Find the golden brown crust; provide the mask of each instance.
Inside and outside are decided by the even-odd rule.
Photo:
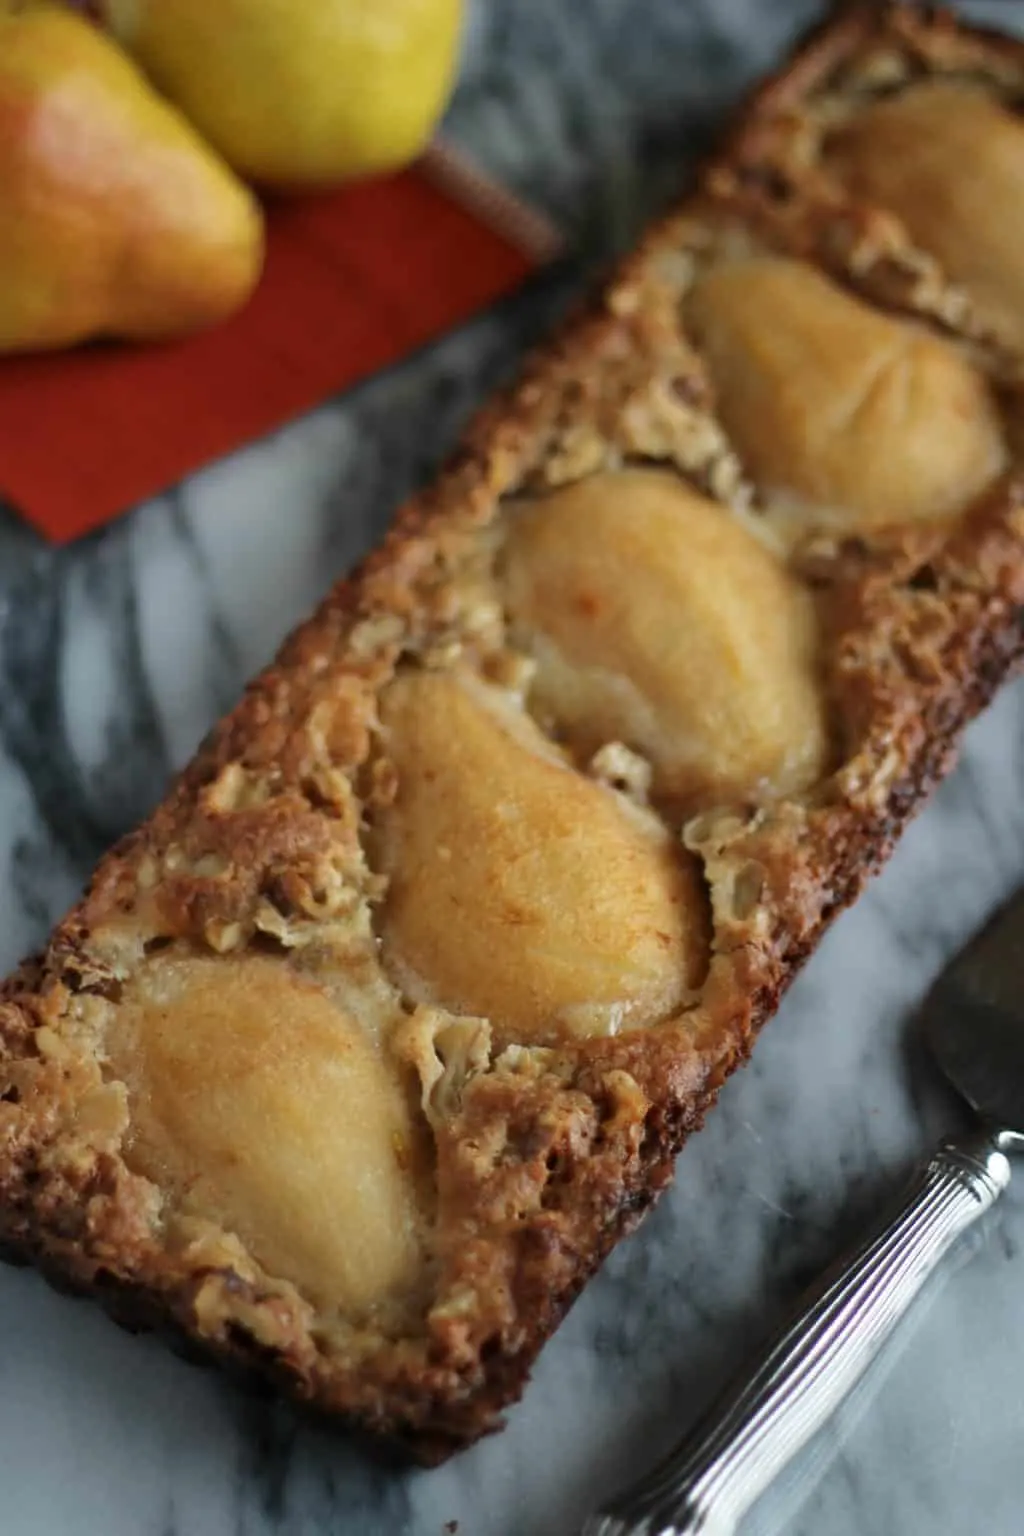
[[[919,258],[891,223],[849,208],[811,165],[795,175],[790,148],[822,96],[880,42],[918,69],[967,68],[995,81],[1024,79],[1024,47],[932,19],[869,7],[831,22],[746,109],[698,200],[657,227],[589,309],[529,365],[521,382],[477,418],[457,456],[433,487],[404,509],[385,545],[334,590],[214,732],[149,821],[106,856],[82,902],[56,930],[46,951],[0,988],[0,1236],[8,1250],[101,1300],[130,1326],[172,1326],[208,1355],[245,1367],[301,1401],[437,1458],[499,1425],[501,1409],[518,1395],[535,1354],[595,1267],[669,1182],[673,1161],[833,917],[852,900],[952,761],[960,732],[1024,653],[1024,478],[1012,470],[956,523],[805,538],[792,561],[817,598],[824,628],[823,667],[838,768],[809,794],[754,805],[712,805],[684,828],[685,843],[703,865],[714,925],[710,973],[694,1005],[654,1028],[491,1055],[476,1037],[461,1068],[410,1021],[407,1069],[420,1075],[437,1154],[431,1297],[400,1324],[354,1324],[322,1315],[289,1283],[266,1274],[234,1235],[176,1211],[127,1161],[124,1089],[103,1070],[101,1040],[126,981],[170,944],[237,956],[254,947],[316,967],[328,957],[358,988],[378,965],[372,915],[383,885],[365,853],[364,822],[395,793],[376,701],[399,665],[490,667],[504,650],[503,618],[490,576],[488,530],[509,500],[632,461],[669,465],[734,510],[759,501],[715,416],[709,375],[682,326],[680,301],[699,256],[736,225],[766,247],[814,257],[872,297]],[[902,284],[897,304],[957,333],[941,274],[928,267],[924,281]],[[997,338],[975,336],[984,368],[1006,371]],[[856,264],[838,236],[860,220]]]

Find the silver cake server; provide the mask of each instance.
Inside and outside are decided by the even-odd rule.
[[[670,1456],[642,1480],[585,1522],[582,1536],[731,1536],[745,1513],[852,1390],[925,1283],[958,1238],[990,1208],[1011,1180],[1007,1153],[1024,1149],[1024,893],[1022,889],[947,967],[924,1004],[925,1035],[939,1067],[980,1118],[974,1131],[943,1143],[918,1172],[902,1201],[852,1254],[831,1269],[804,1298],[794,1319],[779,1332],[751,1368],[741,1374]]]

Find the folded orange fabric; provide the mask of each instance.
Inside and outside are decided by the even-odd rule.
[[[0,359],[0,494],[50,539],[60,543],[92,530],[136,503],[413,351],[517,286],[556,246],[542,221],[491,186],[449,150],[435,149],[423,164],[401,174],[327,194],[275,201],[268,209],[268,255],[264,279],[247,309],[223,325],[185,341],[159,345],[98,344],[55,355]]]

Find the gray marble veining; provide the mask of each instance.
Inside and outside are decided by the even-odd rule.
[[[440,1536],[454,1520],[461,1536],[565,1536],[589,1505],[664,1448],[812,1275],[860,1226],[957,1111],[913,1044],[912,1011],[932,975],[996,900],[1024,877],[1024,685],[1009,688],[969,734],[961,766],[909,833],[886,873],[832,932],[702,1132],[684,1152],[677,1183],[638,1236],[617,1251],[547,1350],[506,1432],[435,1473],[383,1471],[342,1440],[294,1426],[287,1409],[244,1399],[216,1376],[178,1363],[153,1342],[124,1337],[90,1307],[55,1296],[28,1272],[0,1271],[0,1531],[9,1536]],[[289,627],[374,538],[397,499],[429,473],[474,405],[566,303],[591,262],[618,248],[674,190],[725,106],[816,10],[815,0],[653,0],[644,8],[618,0],[488,0],[475,9],[451,131],[494,169],[544,204],[571,231],[577,256],[563,269],[413,360],[142,508],[102,535],[54,553],[0,511],[0,966],[33,947],[80,886],[96,856],[157,799],[167,778]],[[977,1257],[948,1277],[888,1368],[756,1518],[757,1531],[810,1536],[1017,1536],[1023,1527],[1024,1201],[1011,1189]],[[994,2],[973,12],[1024,26],[1024,6]]]

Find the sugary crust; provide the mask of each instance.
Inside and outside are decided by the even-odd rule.
[[[125,1165],[125,1097],[104,1076],[95,1044],[133,968],[171,939],[226,954],[320,946],[350,957],[355,978],[374,950],[368,915],[381,890],[363,849],[363,813],[390,792],[376,724],[376,698],[401,661],[440,667],[500,650],[502,621],[487,580],[482,534],[506,499],[629,462],[668,463],[723,503],[739,508],[752,501],[738,461],[713,415],[713,391],[679,318],[690,248],[738,220],[769,245],[821,255],[829,219],[810,173],[794,192],[781,130],[883,37],[931,68],[962,67],[1024,80],[1021,46],[922,17],[869,9],[833,21],[744,111],[699,200],[655,229],[589,308],[532,362],[518,385],[481,414],[439,481],[402,511],[389,538],[352,578],[339,584],[208,739],[153,817],[104,859],[83,901],[56,930],[43,957],[28,963],[0,989],[0,1234],[7,1249],[72,1288],[92,1292],[128,1326],[168,1326],[206,1355],[243,1368],[309,1405],[437,1459],[499,1425],[501,1409],[518,1396],[534,1356],[589,1276],[668,1184],[677,1154],[828,925],[885,859],[904,825],[952,763],[960,733],[1024,653],[1024,478],[1013,472],[955,525],[808,541],[795,557],[826,623],[825,680],[839,767],[813,794],[759,809],[723,805],[687,824],[685,841],[703,863],[715,925],[711,970],[696,1006],[656,1028],[543,1049],[512,1050],[448,1083],[447,1099],[427,1101],[436,1142],[438,1211],[431,1301],[403,1328],[355,1328],[321,1316],[290,1284],[268,1277],[232,1235],[167,1213],[160,1191]],[[857,281],[872,267],[862,238]]]

